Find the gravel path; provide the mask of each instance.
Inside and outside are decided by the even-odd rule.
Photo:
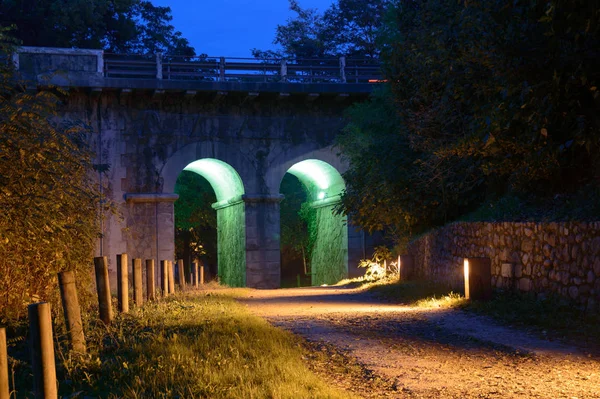
[[[600,399],[600,358],[598,353],[589,353],[586,349],[541,339],[513,329],[498,325],[486,318],[455,310],[415,308],[379,302],[371,295],[360,290],[331,287],[311,287],[298,289],[266,290],[255,290],[241,300],[254,313],[269,320],[272,324],[300,335],[310,342],[316,350],[327,350],[331,358],[337,356],[343,362],[356,362],[363,368],[365,380],[360,383],[333,372],[333,366],[325,366],[323,373],[343,388],[352,390],[364,397],[431,398],[535,398]],[[373,384],[374,379],[380,379],[386,383]]]

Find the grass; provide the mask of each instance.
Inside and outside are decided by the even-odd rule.
[[[108,328],[95,320],[86,327],[89,354],[83,357],[71,356],[64,348],[59,351],[57,368],[60,394],[72,398],[89,396],[108,398],[346,398],[353,396],[333,388],[309,370],[305,361],[307,353],[299,340],[290,333],[272,327],[265,321],[248,313],[246,309],[231,297],[240,293],[222,295],[214,294],[180,294],[120,316]],[[31,385],[28,366],[24,361],[16,361],[15,373],[18,397],[30,397]],[[17,348],[11,348],[11,352],[18,352]]]
[[[465,298],[458,293],[451,292],[447,286],[425,281],[407,281],[401,282],[394,280],[383,280],[378,282],[367,283],[365,287],[368,291],[373,293],[387,300],[411,306],[426,308],[454,307],[462,305],[466,302]]]
[[[597,345],[600,340],[600,315],[587,313],[581,310],[565,299],[551,296],[546,298],[537,297],[533,294],[503,291],[495,291],[491,300],[487,301],[468,301],[462,296],[449,290],[446,286],[424,281],[396,282],[385,281],[376,283],[370,283],[365,286],[369,291],[387,300],[407,305],[425,308],[454,307],[467,311],[490,317],[503,324],[533,330],[542,336],[554,339],[565,339],[587,345]]]

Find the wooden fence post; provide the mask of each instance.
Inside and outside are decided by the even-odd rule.
[[[146,297],[148,301],[156,300],[155,283],[155,268],[154,259],[147,259],[146,262]]]
[[[75,281],[75,274],[71,271],[60,272],[58,276],[61,298],[65,320],[72,348],[75,352],[84,353],[86,352],[86,345],[77,293]]]
[[[99,306],[99,315],[101,320],[107,325],[111,323],[113,317],[112,308],[109,277],[108,274],[108,262],[107,257],[98,257],[94,258],[96,282],[97,291]]]
[[[167,261],[168,263],[168,286],[169,294],[171,294],[175,293],[175,285],[174,272],[174,268],[173,261]]]
[[[118,308],[120,312],[125,313],[129,311],[129,293],[128,270],[128,255],[125,253],[117,255],[117,286],[118,304]]]
[[[186,284],[186,280],[185,278],[186,276],[184,268],[184,263],[183,259],[179,259],[177,262],[178,274],[178,282],[181,290],[184,291],[185,289]]]
[[[194,279],[193,284],[195,288],[198,288],[199,277],[198,275],[199,269],[198,262],[197,260],[193,262],[193,275]]]
[[[9,382],[8,365],[7,342],[5,328],[0,328],[0,399],[10,399],[10,391]]]
[[[169,272],[168,261],[166,260],[162,260],[160,261],[161,267],[161,278],[162,296],[164,297],[168,296],[169,292]]]
[[[53,340],[51,314],[50,304],[45,302],[33,304],[28,306],[30,344],[34,382],[34,396],[37,398],[58,398]]]
[[[143,295],[142,264],[142,260],[138,258],[134,259],[132,263],[133,285],[133,300],[136,306],[139,307],[143,305]]]

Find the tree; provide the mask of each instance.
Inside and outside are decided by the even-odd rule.
[[[25,91],[10,63],[1,63],[0,68],[0,210],[0,284],[3,288],[0,295],[0,321],[17,318],[25,312],[27,302],[43,300],[58,302],[57,273],[64,270],[75,270],[80,288],[80,299],[84,303],[90,281],[90,263],[99,233],[100,195],[97,182],[89,177],[93,175],[92,154],[87,145],[87,129],[79,123],[55,119],[56,110],[60,103],[60,93],[43,91],[33,94]],[[5,30],[0,33],[0,52],[11,57],[15,40],[9,39]]]
[[[415,233],[456,219],[487,203],[512,195],[541,199],[574,194],[591,186],[597,190],[600,176],[599,70],[594,66],[600,64],[600,7],[596,2],[551,0],[539,2],[470,1],[466,3],[427,0],[422,2],[398,1],[384,28],[385,36],[381,46],[389,89],[378,93],[367,103],[354,106],[348,113],[350,123],[339,140],[342,151],[350,160],[351,167],[345,176],[348,188],[345,195],[343,210],[356,216],[363,226],[373,229],[390,228],[405,233]]]
[[[23,0],[7,0],[0,3],[0,26],[16,26],[15,36],[26,46],[58,47],[103,49],[116,53],[154,53],[159,52],[189,56],[194,55],[194,50],[189,43],[170,23],[172,19],[170,7],[155,6],[148,0],[103,0],[89,1],[67,0],[31,1]]]
[[[286,277],[294,277],[294,281],[297,274],[310,275],[310,270],[311,258],[314,241],[316,237],[316,211],[306,202],[308,197],[306,188],[294,175],[287,173],[283,178],[280,187],[280,192],[286,196],[280,205],[280,210],[282,273],[282,279]],[[293,267],[300,263],[302,264],[302,274],[298,268]]]
[[[361,58],[367,57],[372,58],[377,57],[379,52],[376,43],[383,18],[389,5],[389,0],[340,0],[332,5],[322,15],[315,9],[302,9],[297,0],[289,0],[291,10],[296,13],[296,17],[289,19],[286,24],[277,26],[274,42],[283,48],[279,51],[263,51],[256,49],[252,49],[253,55],[258,58],[279,58],[283,57],[293,59],[335,57],[346,55]]]
[[[195,259],[205,259],[208,265],[217,265],[217,240],[216,231],[217,227],[216,212],[211,208],[211,204],[216,202],[216,196],[208,181],[196,173],[184,170],[178,178],[175,191],[180,197],[175,203],[175,236],[176,256],[185,260],[187,264]],[[215,273],[216,269],[211,271]]]

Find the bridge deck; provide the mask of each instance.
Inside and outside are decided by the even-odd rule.
[[[382,80],[379,60],[365,59],[347,59],[343,57],[336,59],[267,59],[212,57],[205,56],[189,57],[154,54],[149,55],[111,54],[98,50],[21,47],[15,56],[14,63],[24,76],[37,80],[37,85],[52,84],[65,87],[79,87],[83,88],[168,91],[237,92],[260,93],[260,92],[322,94],[365,94],[372,91],[374,84]]]

